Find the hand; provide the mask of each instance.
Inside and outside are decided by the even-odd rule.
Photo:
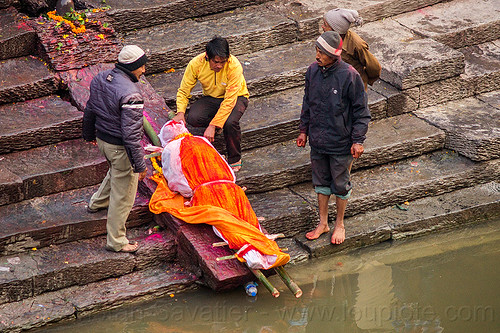
[[[184,112],[180,112],[178,113],[171,119],[177,122],[182,122],[180,121],[184,122],[185,125],[186,123],[185,118],[185,114]]]
[[[305,147],[307,140],[307,135],[304,133],[300,133],[296,141],[298,147]]]
[[[364,150],[363,145],[358,143],[354,143],[351,148],[351,153],[354,158],[358,158],[363,154]]]
[[[147,171],[147,167],[145,170],[139,173],[139,181],[141,181],[146,177],[148,169]]]
[[[215,126],[213,125],[209,125],[205,131],[204,133],[204,137],[208,140],[210,141],[208,142],[212,142],[214,141],[215,133]]]

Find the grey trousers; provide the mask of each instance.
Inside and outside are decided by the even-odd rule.
[[[126,229],[125,224],[134,203],[137,190],[138,180],[139,173],[134,173],[124,146],[110,144],[98,138],[97,143],[100,151],[106,157],[109,167],[108,173],[102,182],[98,190],[92,195],[88,206],[93,209],[105,208],[108,207],[107,222],[107,247],[119,252],[123,247],[129,243],[126,237]]]

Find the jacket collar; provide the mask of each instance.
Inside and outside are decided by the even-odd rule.
[[[130,71],[124,67],[117,63],[116,65],[115,63],[115,69],[117,69],[125,73],[134,83],[138,82],[138,80],[136,76]]]

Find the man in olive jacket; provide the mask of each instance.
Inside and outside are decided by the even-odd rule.
[[[367,104],[367,97],[364,84],[358,72],[350,65],[342,61],[340,55],[342,51],[342,40],[337,32],[327,31],[316,40],[316,62],[310,65],[306,73],[305,93],[302,108],[299,127],[300,131],[297,141],[298,147],[304,147],[308,136],[311,149],[312,180],[318,199],[320,222],[316,229],[307,233],[306,238],[312,240],[329,231],[328,220],[328,205],[329,199],[332,194],[336,196],[337,213],[335,226],[331,239],[332,244],[341,244],[345,239],[344,215],[348,199],[351,193],[350,170],[354,158],[359,158],[363,152],[363,144],[371,117]]]
[[[134,45],[126,45],[118,55],[118,62],[114,69],[102,72],[94,77],[90,86],[90,96],[84,111],[83,126],[83,138],[87,141],[97,141],[97,145],[108,161],[109,169],[107,174],[96,193],[91,197],[87,209],[88,213],[94,213],[102,209],[108,208],[107,221],[107,249],[113,251],[134,252],[139,248],[137,242],[128,240],[126,236],[126,229],[125,224],[134,202],[137,190],[138,181],[144,179],[147,172],[143,149],[140,143],[143,135],[143,111],[144,101],[137,84],[139,78],[145,71],[145,65],[147,58],[143,50]]]

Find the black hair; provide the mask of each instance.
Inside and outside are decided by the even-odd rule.
[[[209,60],[214,59],[215,56],[218,56],[222,58],[229,58],[230,53],[229,50],[229,44],[227,40],[226,39],[219,36],[214,36],[206,45],[206,53]]]

